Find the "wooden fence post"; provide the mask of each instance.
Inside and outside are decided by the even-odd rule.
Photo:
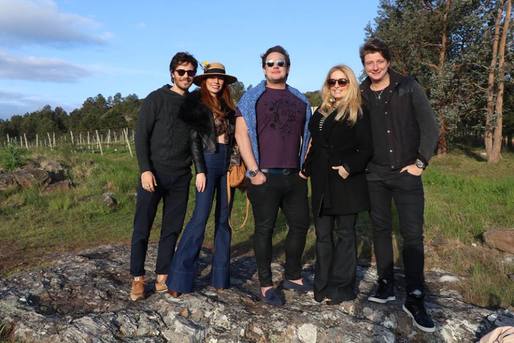
[[[125,129],[123,130],[125,137],[126,143],[128,147],[129,151],[131,157],[133,157],[133,155],[131,147],[128,136],[128,128],[126,132]]]
[[[97,139],[97,143],[100,150],[102,157],[103,155],[103,151],[101,141],[98,130],[95,130]]]
[[[50,134],[51,133],[47,132],[47,135],[49,146],[53,151],[52,143],[51,145],[52,142],[51,139]]]

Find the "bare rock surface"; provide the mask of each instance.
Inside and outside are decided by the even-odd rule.
[[[245,255],[234,258],[231,267],[232,289],[217,290],[209,286],[209,262],[211,258],[209,251],[202,251],[195,292],[183,295],[177,299],[153,292],[153,276],[148,272],[147,298],[139,302],[129,302],[130,276],[128,272],[130,248],[126,246],[104,246],[74,255],[63,256],[45,269],[15,274],[0,280],[0,320],[10,332],[11,338],[25,342],[282,342],[312,343],[323,342],[473,342],[496,326],[514,324],[514,315],[506,310],[491,310],[464,303],[461,296],[455,291],[445,288],[448,283],[443,277],[450,274],[435,270],[426,274],[430,292],[427,299],[427,307],[437,324],[437,331],[430,335],[413,328],[411,321],[401,309],[404,289],[396,289],[399,300],[385,306],[368,302],[366,298],[371,291],[376,278],[375,269],[358,267],[359,291],[358,299],[335,306],[315,302],[311,293],[304,295],[284,290],[287,304],[279,308],[269,306],[259,301],[255,262],[253,256]],[[146,270],[153,270],[156,246],[150,246]],[[280,280],[283,271],[281,264],[273,263],[274,280]],[[312,266],[306,265],[305,276],[312,277]],[[404,284],[399,274],[397,285]]]
[[[487,231],[483,235],[484,241],[489,247],[494,248],[514,255],[514,229],[492,229]]]

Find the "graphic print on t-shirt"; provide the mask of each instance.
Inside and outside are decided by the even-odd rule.
[[[261,168],[294,168],[298,167],[298,158],[300,142],[303,135],[305,120],[305,108],[306,104],[287,90],[275,90],[267,89],[266,91],[257,102],[257,126],[259,141],[259,151],[261,158]]]

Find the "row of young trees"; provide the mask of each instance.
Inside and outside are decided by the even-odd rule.
[[[69,114],[60,107],[53,108],[47,105],[39,110],[21,115],[14,115],[8,120],[0,120],[0,141],[5,141],[7,136],[14,137],[20,137],[25,135],[29,140],[33,140],[36,136],[43,137],[48,133],[65,134],[71,131],[80,132],[109,129],[133,128],[136,120],[138,111],[142,101],[134,94],[123,97],[119,92],[113,96],[106,98],[101,94],[86,99],[80,108],[74,110]]]
[[[414,75],[429,93],[429,97],[436,112],[440,130],[438,153],[443,154],[448,152],[450,144],[464,137],[479,137],[483,139],[488,161],[494,163],[499,161],[502,144],[507,136],[507,140],[511,145],[514,125],[514,107],[513,62],[514,44],[511,17],[512,0],[381,0],[378,15],[374,23],[366,28],[367,37],[375,36],[382,39],[391,47],[393,67],[402,73]]]

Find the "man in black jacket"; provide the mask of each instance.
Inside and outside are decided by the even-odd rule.
[[[138,119],[135,139],[136,151],[140,173],[140,183],[137,190],[137,199],[131,247],[130,271],[134,278],[129,298],[134,301],[144,298],[144,267],[150,232],[159,202],[163,198],[163,207],[161,231],[155,272],[157,274],[155,288],[156,292],[167,292],[166,282],[169,265],[174,253],[177,239],[181,231],[187,206],[191,173],[190,167],[192,163],[190,133],[188,126],[177,117],[180,107],[197,71],[198,62],[192,55],[180,51],[171,59],[170,68],[172,86],[166,85],[150,93],[146,98],[141,108]]]
[[[390,50],[380,39],[370,39],[360,48],[360,56],[368,78],[361,84],[361,91],[365,104],[369,110],[373,138],[374,154],[369,164],[367,177],[370,200],[370,215],[373,226],[374,251],[377,263],[378,283],[376,290],[368,299],[375,302],[384,303],[395,300],[394,290],[391,203],[393,199],[399,216],[399,230],[403,240],[402,254],[405,272],[407,297],[403,309],[413,320],[414,325],[425,332],[434,332],[435,326],[424,306],[424,255],[423,238],[424,194],[421,176],[434,152],[438,137],[438,132],[434,113],[424,92],[414,78],[403,76],[390,69]]]

